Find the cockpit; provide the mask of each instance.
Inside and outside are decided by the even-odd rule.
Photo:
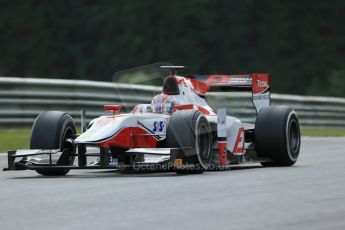
[[[151,104],[142,104],[138,105],[133,109],[133,113],[150,113],[171,114],[173,111],[175,105],[185,105],[192,104],[204,108],[207,114],[213,114],[213,110],[209,107],[204,98],[205,97],[201,97],[197,87],[201,87],[195,83],[197,82],[192,82],[192,80],[184,77],[178,76],[173,76],[169,75],[164,81],[161,93],[152,98]]]

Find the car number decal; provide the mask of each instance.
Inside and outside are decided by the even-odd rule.
[[[161,121],[157,122],[159,121],[154,121],[153,124],[153,130],[151,131],[156,132],[162,132],[164,128],[164,121]]]

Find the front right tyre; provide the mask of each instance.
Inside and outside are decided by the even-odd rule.
[[[57,111],[47,111],[40,113],[38,117],[36,118],[32,128],[32,133],[30,143],[30,149],[60,149],[62,153],[55,165],[66,166],[72,166],[75,158],[76,147],[73,144],[73,140],[76,135],[76,129],[75,124],[72,118],[69,114],[63,112]],[[38,169],[37,173],[47,176],[60,176],[65,175],[70,171],[67,169]]]

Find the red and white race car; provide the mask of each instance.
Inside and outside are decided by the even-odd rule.
[[[139,104],[129,113],[120,114],[121,106],[117,105],[104,105],[104,110],[113,111],[113,115],[101,116],[91,121],[86,131],[77,136],[74,120],[67,113],[55,111],[42,112],[36,119],[33,125],[30,145],[31,150],[8,151],[8,167],[4,170],[15,170],[30,169],[44,175],[66,175],[70,169],[119,169],[119,171],[138,169],[162,169],[179,173],[200,173],[206,170],[228,169],[230,165],[259,162],[264,166],[292,166],[297,160],[301,144],[299,123],[295,111],[291,108],[284,106],[270,106],[270,74],[220,75],[186,75],[178,76],[176,70],[183,66],[161,66],[171,71],[164,81],[162,93],[153,98],[151,104]],[[206,103],[205,96],[209,91],[232,90],[251,91],[253,103],[257,113],[255,124],[241,122],[238,118],[226,115],[226,109],[222,108],[215,111]],[[86,159],[90,156],[100,156],[98,161],[88,164]],[[97,147],[98,153],[87,151],[89,146]],[[78,158],[77,165],[74,165],[76,155]]]

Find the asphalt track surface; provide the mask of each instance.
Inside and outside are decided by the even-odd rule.
[[[32,171],[0,172],[0,229],[120,229],[288,229],[345,229],[345,138],[303,138],[301,154],[298,163],[293,167],[265,168],[255,165],[243,167],[221,172],[209,172],[199,175],[178,176],[173,173],[154,173],[122,174],[102,170],[94,171],[74,171],[64,177],[47,177],[41,176]],[[5,167],[6,159],[3,154],[0,158],[0,168]]]

